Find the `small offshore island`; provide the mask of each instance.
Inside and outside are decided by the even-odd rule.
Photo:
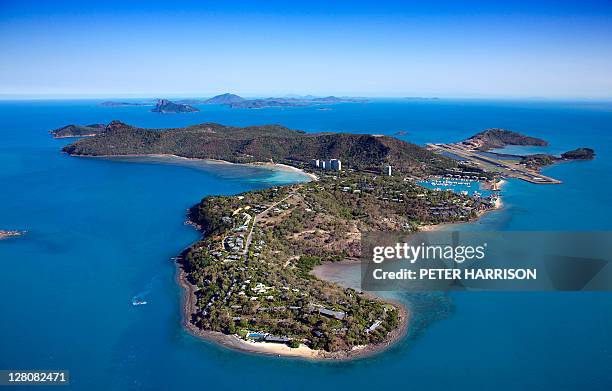
[[[207,197],[189,210],[189,221],[203,232],[203,238],[185,250],[177,259],[180,268],[179,281],[187,292],[185,302],[185,325],[195,334],[233,348],[264,353],[323,359],[346,359],[370,354],[386,348],[406,333],[409,314],[402,305],[317,278],[312,273],[314,267],[326,263],[359,259],[361,232],[384,230],[412,232],[437,224],[470,221],[497,206],[497,196],[484,197],[425,189],[417,182],[433,177],[477,179],[494,186],[500,175],[476,165],[460,161],[392,137],[358,134],[326,133],[310,134],[276,125],[253,126],[242,128],[209,123],[174,129],[144,129],[113,121],[95,136],[67,145],[62,151],[77,156],[171,155],[184,158],[221,160],[241,164],[285,164],[308,172],[314,181],[243,193],[238,195]],[[504,144],[521,141],[505,139]]]
[[[1,240],[13,237],[18,237],[23,235],[27,232],[25,231],[11,230],[0,230],[0,240]]]

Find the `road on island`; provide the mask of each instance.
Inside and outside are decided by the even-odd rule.
[[[268,213],[271,209],[284,202],[295,194],[292,191],[291,193],[282,199],[271,205],[263,211],[258,214],[254,216],[251,226],[244,245],[243,255],[245,262],[247,256],[249,247],[252,240],[252,235],[258,218]]]

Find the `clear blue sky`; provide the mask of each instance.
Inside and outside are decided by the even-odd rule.
[[[139,3],[131,1],[59,1],[37,2],[0,0],[0,94],[96,96],[158,96],[165,95],[204,96],[229,91],[248,96],[265,96],[291,94],[384,96],[599,98],[612,98],[612,1],[575,1],[471,2],[451,1],[391,2],[380,0],[367,2],[351,1],[208,1],[152,0]]]

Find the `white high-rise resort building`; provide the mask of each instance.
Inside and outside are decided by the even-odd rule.
[[[338,171],[342,170],[342,162],[338,159],[332,159],[328,160],[320,159],[312,159],[310,164],[314,167],[319,168],[325,170],[333,170]]]
[[[387,176],[392,176],[392,167],[391,165],[388,165],[384,166],[383,174]]]

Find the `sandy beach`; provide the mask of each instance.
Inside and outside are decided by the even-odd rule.
[[[149,158],[166,159],[179,161],[196,162],[200,162],[208,164],[219,164],[252,167],[260,167],[272,170],[290,172],[294,172],[309,178],[311,181],[318,181],[318,177],[314,174],[306,172],[299,168],[284,164],[268,162],[239,163],[235,163],[223,160],[215,159],[209,159],[191,158],[170,154],[126,154],[124,155],[100,155],[96,156],[86,155],[70,155],[74,157],[99,158],[113,159],[130,158]]]
[[[488,181],[481,184],[481,188],[487,190],[501,190],[503,186],[507,184],[508,183],[506,179],[500,178],[498,180],[492,181]]]
[[[258,166],[267,167],[278,170],[283,171],[297,172],[301,174],[305,175],[309,177],[314,181],[318,181],[319,179],[317,175],[310,173],[308,173],[303,170],[296,167],[280,163],[262,162],[261,163],[257,162],[258,163],[247,163],[246,165]]]

